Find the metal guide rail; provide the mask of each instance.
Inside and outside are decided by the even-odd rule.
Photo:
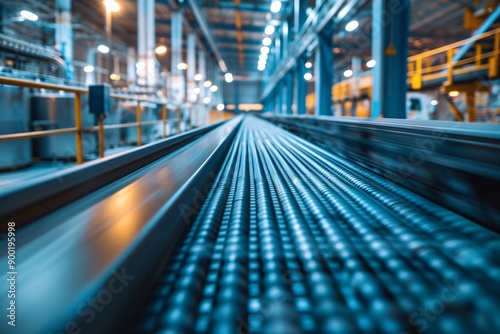
[[[392,182],[407,188],[441,205],[459,213],[492,230],[500,233],[500,207],[498,203],[500,184],[500,124],[477,124],[439,121],[426,121],[383,119],[364,119],[344,117],[288,116],[272,116],[267,118],[274,123],[332,152],[346,157],[351,161],[380,175]]]
[[[135,324],[126,324],[127,332],[150,333],[362,333],[450,332],[457,333],[499,331],[500,287],[500,266],[497,256],[500,246],[498,235],[362,168],[342,157],[328,152],[262,120],[246,117],[205,202],[185,239],[179,242],[143,306],[138,308]]]

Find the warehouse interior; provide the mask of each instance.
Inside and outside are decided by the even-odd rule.
[[[0,5],[0,277],[1,333],[172,333],[292,334],[297,333],[500,333],[500,285],[500,0],[1,0]]]

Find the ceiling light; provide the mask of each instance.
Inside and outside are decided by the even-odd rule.
[[[312,74],[310,73],[305,73],[304,75],[304,79],[308,81],[312,79]]]
[[[233,77],[231,73],[226,73],[225,76],[225,80],[228,84],[229,83],[233,81]]]
[[[196,94],[200,94],[201,91],[199,87],[195,87],[197,88],[194,88],[194,93]]]
[[[142,69],[145,68],[145,63],[143,62],[137,62],[136,64],[136,68],[138,69]]]
[[[309,69],[310,68],[312,68],[312,63],[310,62],[306,62],[305,65],[305,67]]]
[[[167,52],[167,48],[168,47],[160,45],[162,46],[160,46],[156,47],[155,52],[157,54],[165,54]]]
[[[271,12],[275,13],[279,12],[282,6],[281,1],[275,0],[272,3],[270,8]]]
[[[345,26],[346,31],[351,32],[355,30],[359,26],[359,22],[355,20],[354,20],[350,22],[346,25],[346,28]]]
[[[105,45],[101,44],[97,46],[97,48],[99,52],[106,54],[110,51],[109,47]]]
[[[270,50],[269,47],[265,46],[264,45],[261,49],[261,53],[264,54],[268,54]]]
[[[272,25],[270,24],[266,26],[265,30],[265,34],[270,35],[272,35],[275,31],[275,27]]]
[[[224,104],[221,103],[217,105],[217,110],[221,111],[224,110],[225,107]]]
[[[353,73],[353,71],[351,70],[347,70],[342,74],[347,78],[348,78],[352,77]]]
[[[204,87],[208,88],[209,87],[212,85],[212,82],[208,80],[203,83]]]
[[[263,71],[265,69],[265,65],[258,65],[258,69],[259,71]]]
[[[259,60],[258,63],[260,65],[264,65],[265,66],[266,65],[266,61],[264,60]]]
[[[188,67],[189,66],[185,63],[180,63],[177,65],[177,69],[180,70],[186,70]]]
[[[39,16],[31,12],[26,10],[22,10],[20,13],[21,17],[30,21],[37,21]]]
[[[90,65],[88,65],[83,68],[84,72],[89,73],[90,73],[94,71],[94,66]]]
[[[376,61],[372,59],[373,60],[369,60],[366,64],[366,65],[368,68],[372,68],[376,66]]]
[[[114,12],[118,12],[120,9],[120,5],[114,0],[106,0],[102,2],[104,3],[104,4],[110,11]]]
[[[209,104],[211,102],[211,98],[210,97],[207,97],[203,98],[203,103],[205,104]]]
[[[194,80],[197,81],[201,81],[203,79],[203,75],[200,73],[198,73],[194,75]]]
[[[262,42],[262,43],[264,46],[268,46],[272,44],[272,42],[271,38],[267,37],[265,37]]]
[[[120,80],[121,76],[119,74],[113,73],[110,75],[110,79],[114,81],[116,81]]]
[[[264,61],[268,59],[268,55],[266,54],[260,54],[259,59],[260,60],[264,60]]]
[[[449,94],[450,97],[457,97],[461,94],[457,91],[451,91]]]
[[[210,88],[211,93],[212,92],[216,92],[218,90],[218,86],[214,85],[213,84]]]
[[[431,105],[435,106],[438,105],[438,101],[436,100],[432,100],[431,103]]]

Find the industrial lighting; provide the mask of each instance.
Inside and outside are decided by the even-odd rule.
[[[189,66],[185,63],[180,63],[177,65],[177,69],[180,70],[186,70],[188,67]]]
[[[201,81],[203,79],[203,75],[200,73],[198,73],[194,75],[194,80],[197,81]]]
[[[310,68],[312,68],[312,63],[310,62],[306,62],[305,65],[305,67],[309,69]]]
[[[138,69],[142,69],[145,68],[145,63],[143,62],[137,62],[136,64],[136,68]]]
[[[214,92],[218,91],[218,86],[214,85],[213,84],[210,88],[211,93],[212,92]]]
[[[264,61],[268,59],[268,55],[266,54],[260,54],[259,59],[260,60],[264,60]]]
[[[304,75],[304,79],[308,81],[312,79],[312,74],[310,73],[305,73]]]
[[[431,103],[431,105],[435,106],[438,105],[438,101],[436,100],[432,100]]]
[[[279,12],[282,6],[281,2],[277,0],[276,0],[274,1],[273,1],[270,8],[271,12],[275,13]]]
[[[107,0],[103,1],[104,5],[112,12],[118,12],[120,9],[120,5],[114,0]]]
[[[211,102],[211,98],[210,97],[207,97],[203,98],[203,103],[205,104],[209,104]]]
[[[97,47],[97,48],[99,52],[106,54],[110,51],[109,47],[105,45],[101,44]]]
[[[217,105],[217,110],[221,111],[224,110],[225,107],[224,104],[220,103]]]
[[[449,94],[450,97],[457,97],[461,94],[457,91],[451,91]]]
[[[342,74],[347,78],[348,78],[352,77],[353,73],[353,71],[351,70],[347,70]]]
[[[270,50],[268,46],[263,46],[261,49],[261,53],[264,54],[268,54]]]
[[[359,26],[359,22],[354,20],[350,22],[346,25],[346,28],[345,26],[346,31],[351,32],[355,30]]]
[[[94,71],[94,66],[90,65],[88,65],[83,68],[84,72],[89,73],[90,73]]]
[[[20,13],[20,14],[23,18],[28,20],[31,21],[37,21],[39,16],[31,12],[26,10],[22,10]]]
[[[266,60],[264,60],[260,59],[258,62],[259,66],[261,64],[265,66],[266,64]]]
[[[265,69],[265,65],[258,65],[258,69],[259,71],[263,71]]]
[[[204,87],[208,88],[209,87],[212,85],[212,82],[208,80],[203,83]]]
[[[272,42],[271,38],[267,37],[265,37],[262,42],[262,43],[264,46],[268,46],[272,44]]]
[[[370,60],[366,63],[366,65],[368,68],[372,68],[376,66],[376,60],[372,60],[374,59]]]
[[[165,46],[158,46],[157,48],[156,46],[155,53],[158,54],[165,54],[167,51],[167,47]]]
[[[225,76],[225,80],[227,83],[231,83],[233,80],[233,75],[230,73],[226,73]]]
[[[272,25],[270,24],[266,26],[265,30],[265,34],[270,35],[272,35],[275,31],[275,27]]]
[[[114,81],[116,81],[120,80],[121,76],[118,74],[114,73],[110,75],[110,79]]]
[[[197,88],[194,88],[194,93],[196,94],[200,94],[201,91],[199,87],[195,87]]]

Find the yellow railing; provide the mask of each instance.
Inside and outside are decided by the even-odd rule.
[[[454,76],[462,74],[485,70],[487,71],[490,78],[499,76],[500,44],[500,27],[482,34],[454,43],[410,57],[408,59],[408,73],[409,81],[412,89],[421,89],[423,81],[446,78],[446,85],[452,85],[454,80]],[[471,57],[454,62],[453,58],[455,54],[459,49],[468,44],[474,44],[475,55]],[[486,43],[477,43],[491,38],[493,38],[492,50],[488,52],[484,52]]]
[[[34,131],[0,135],[0,141],[37,138],[55,135],[68,134],[74,133],[76,145],[76,161],[78,165],[84,163],[83,140],[83,132],[98,132],[99,156],[104,158],[104,152],[105,148],[104,141],[104,131],[110,129],[137,127],[137,145],[142,146],[142,126],[146,125],[163,124],[163,130],[162,137],[166,139],[167,135],[166,127],[168,122],[177,122],[177,132],[181,133],[181,108],[177,107],[177,119],[167,119],[167,102],[117,94],[111,94],[110,97],[115,99],[136,101],[136,122],[118,124],[104,125],[104,118],[98,118],[98,126],[83,127],[82,121],[81,98],[81,94],[88,94],[88,89],[80,87],[58,85],[0,76],[0,84],[31,88],[53,90],[74,93],[74,108],[75,126],[70,128],[65,128],[52,130]],[[141,117],[142,108],[140,104],[144,102],[154,103],[162,106],[162,119],[158,120],[142,122]]]

